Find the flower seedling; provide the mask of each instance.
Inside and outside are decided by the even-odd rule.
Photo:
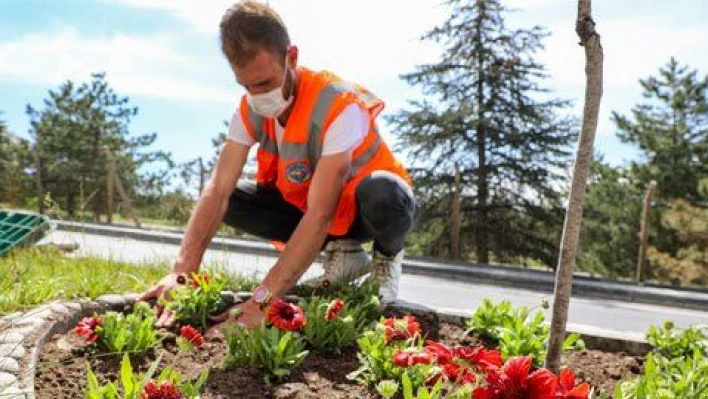
[[[695,350],[699,350],[706,356],[708,356],[708,326],[691,326],[685,329],[676,328],[673,323],[666,321],[661,328],[651,325],[646,334],[647,341],[653,348],[653,352],[658,355],[671,359],[682,357],[690,357]]]
[[[184,285],[179,289],[173,291],[171,301],[167,302],[166,306],[175,312],[175,318],[181,324],[186,325],[190,325],[201,331],[205,331],[210,325],[209,316],[218,312],[222,304],[221,292],[226,287],[226,280],[220,275],[213,275],[206,273],[199,273],[197,274],[191,274],[189,278],[185,278]]]
[[[361,364],[357,370],[349,374],[347,378],[359,381],[367,385],[372,385],[387,379],[399,380],[405,369],[394,364],[393,360],[396,354],[401,350],[418,347],[420,339],[420,327],[414,316],[405,316],[399,319],[390,318],[382,320],[375,325],[373,329],[365,332],[357,341],[359,349],[358,357]]]
[[[354,322],[354,318],[351,314],[347,315],[345,302],[339,298],[329,301],[323,298],[315,297],[307,301],[304,309],[308,322],[303,331],[306,340],[312,347],[322,352],[331,354],[340,353],[343,348],[351,346],[355,344],[356,336],[356,327]]]
[[[303,310],[298,306],[277,298],[266,310],[266,319],[270,326],[263,326],[249,330],[235,323],[223,331],[227,347],[227,353],[222,365],[227,369],[249,365],[261,367],[264,372],[264,379],[267,384],[271,384],[273,378],[280,379],[290,374],[292,370],[300,364],[308,354],[304,341],[300,335],[302,328],[306,326],[307,320]]]
[[[200,348],[204,343],[204,338],[201,333],[192,326],[187,325],[180,328],[180,335],[177,339],[178,347],[183,351],[187,352],[191,351],[196,348]]]
[[[119,380],[101,385],[90,367],[87,372],[87,389],[86,398],[91,399],[193,399],[199,398],[199,392],[208,377],[208,370],[203,371],[195,382],[183,381],[181,375],[168,366],[155,378],[153,378],[161,361],[160,356],[155,360],[144,375],[134,372],[128,355],[124,354],[121,365]]]
[[[268,384],[272,383],[273,378],[280,379],[290,374],[292,370],[300,364],[308,354],[303,340],[295,332],[282,330],[276,327],[262,327],[249,330],[235,323],[224,331],[225,340],[227,347],[227,352],[223,364],[226,370],[244,366],[259,366],[264,372],[264,381]]]
[[[109,353],[116,353],[125,352],[141,354],[150,350],[160,343],[161,339],[153,325],[155,314],[146,303],[140,302],[135,305],[133,313],[127,315],[117,312],[108,312],[101,317],[95,316],[82,319],[75,328],[75,332],[84,337],[90,349],[95,349]]]

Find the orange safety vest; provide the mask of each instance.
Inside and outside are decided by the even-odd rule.
[[[356,102],[369,112],[371,122],[368,134],[352,155],[351,169],[337,207],[334,219],[329,228],[329,234],[337,236],[346,235],[356,216],[355,190],[361,180],[376,170],[385,170],[399,175],[411,185],[411,181],[404,167],[395,158],[378,133],[375,119],[384,107],[384,103],[362,87],[344,81],[329,72],[315,72],[299,67],[300,80],[295,101],[279,148],[277,144],[275,129],[275,119],[262,117],[253,112],[244,95],[240,108],[241,117],[247,131],[260,145],[257,152],[257,184],[275,186],[287,201],[306,213],[308,192],[312,176],[321,155],[325,134],[331,124],[346,106]]]

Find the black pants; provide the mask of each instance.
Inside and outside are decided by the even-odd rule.
[[[403,249],[405,236],[412,228],[418,217],[418,206],[410,189],[400,177],[387,171],[375,171],[360,182],[356,189],[357,216],[348,233],[341,237],[328,237],[328,241],[337,238],[349,238],[364,241],[374,240],[375,249],[388,256],[393,256]],[[303,214],[298,208],[285,201],[277,189],[258,185],[251,182],[240,182],[231,197],[228,209],[224,219],[224,223],[250,234],[266,239],[287,242],[297,226]]]

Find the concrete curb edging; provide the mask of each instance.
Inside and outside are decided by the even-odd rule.
[[[39,361],[39,354],[43,345],[55,335],[67,332],[83,318],[98,313],[123,310],[133,305],[139,296],[133,292],[126,294],[105,294],[93,300],[81,300],[48,303],[23,313],[18,312],[0,319],[0,397],[14,399],[35,399],[35,371]],[[596,349],[608,351],[622,351],[634,355],[644,356],[650,349],[647,343],[635,335],[625,335],[614,333],[603,335],[606,331],[570,324],[568,332],[578,332],[585,341],[589,349]],[[470,315],[441,308],[437,309],[399,300],[387,307],[387,309],[421,317],[463,326]],[[225,305],[235,304],[248,299],[252,295],[248,292],[224,291],[222,295]],[[296,301],[302,298],[288,295],[286,299]],[[8,345],[15,345],[11,349]]]
[[[88,317],[95,312],[104,312],[110,310],[118,310],[133,303],[137,298],[137,294],[107,295],[99,297],[94,301],[88,300],[80,300],[48,303],[23,313],[17,312],[0,319],[0,398],[18,398],[35,399],[34,385],[35,371],[39,361],[39,355],[41,347],[56,334],[65,332],[70,329],[84,317]],[[12,347],[2,345],[14,345]]]
[[[403,271],[408,274],[415,274],[461,281],[466,281],[533,290],[552,294],[554,288],[555,278],[552,272],[505,266],[494,266],[472,263],[464,263],[442,262],[424,258],[406,257],[403,264]],[[610,280],[580,275],[573,275],[573,296],[608,299],[647,304],[664,305],[670,304],[675,307],[698,310],[708,309],[708,291],[697,289],[650,285],[637,285],[630,282]],[[54,221],[59,230],[124,238],[175,245],[181,245],[183,234],[175,231],[152,230],[97,224],[61,221]],[[235,238],[215,237],[209,245],[209,249],[235,251],[247,254],[270,256],[278,256],[278,252],[268,243]]]

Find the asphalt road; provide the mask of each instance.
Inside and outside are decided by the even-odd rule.
[[[708,312],[660,306],[599,299],[573,298],[570,305],[569,330],[576,324],[584,330],[595,330],[602,335],[620,333],[639,339],[650,325],[659,325],[665,320],[671,320],[678,326],[697,324],[708,325]],[[552,294],[521,289],[469,283],[425,276],[404,274],[401,283],[399,298],[431,307],[441,308],[463,314],[471,314],[485,297],[495,301],[508,300],[518,306],[538,306],[542,299],[552,300]],[[172,261],[180,248],[176,245],[81,233],[54,231],[43,239],[41,243],[77,243],[80,249],[74,255],[87,254],[147,265]],[[218,267],[230,272],[246,275],[262,275],[273,265],[275,258],[268,256],[236,253],[218,250],[207,250],[203,264],[210,267]],[[322,268],[315,263],[303,278],[320,274]]]

